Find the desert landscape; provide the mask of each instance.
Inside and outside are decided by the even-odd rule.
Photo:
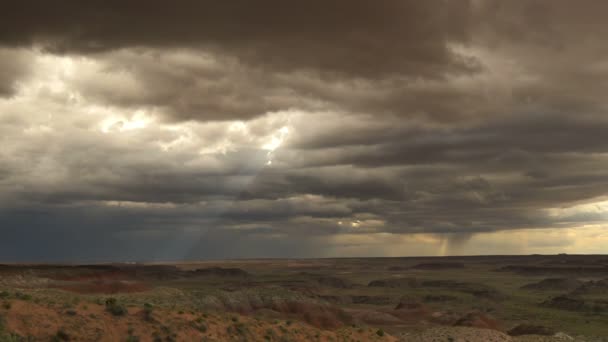
[[[142,264],[134,263],[94,264],[89,265],[7,264],[0,266],[0,341],[471,341],[608,341],[608,256],[534,255],[530,256],[502,256],[312,259],[271,259]]]
[[[169,342],[174,341],[311,342],[608,342],[608,23],[608,1],[594,0],[176,0],[2,0],[0,15],[0,342]]]

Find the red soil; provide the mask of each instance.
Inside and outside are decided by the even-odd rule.
[[[126,281],[93,281],[89,282],[84,282],[62,285],[53,285],[52,287],[76,293],[85,294],[107,294],[128,293],[143,292],[151,289],[146,285],[138,282]]]

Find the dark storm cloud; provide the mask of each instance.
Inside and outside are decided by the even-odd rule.
[[[13,95],[16,91],[18,81],[27,75],[32,58],[32,54],[24,50],[16,50],[0,48],[0,97],[3,97]]]
[[[274,0],[221,2],[203,1],[63,1],[51,2],[20,1],[4,5],[0,29],[0,175],[0,257],[10,259],[168,259],[213,257],[341,255],[347,246],[364,245],[373,237],[424,233],[445,235],[448,252],[460,253],[478,233],[530,228],[568,228],[604,222],[608,209],[590,204],[603,202],[608,191],[608,143],[605,93],[608,75],[604,2],[536,1],[317,1],[291,2]]]
[[[300,70],[262,69],[249,65],[230,54],[204,53],[198,50],[177,50],[163,54],[150,49],[122,50],[94,55],[99,65],[97,69],[81,77],[73,83],[87,98],[93,101],[131,107],[144,106],[161,108],[169,121],[250,119],[274,111],[295,108],[312,111],[319,110],[337,110],[355,113],[373,113],[377,115],[430,118],[437,121],[449,122],[476,117],[495,104],[482,94],[460,89],[458,85],[436,80],[421,81],[416,75],[402,74],[398,71],[390,75],[378,73],[376,79],[363,79],[358,75],[349,74],[331,75],[331,70]],[[447,71],[441,71],[435,77],[443,77]],[[411,57],[405,53],[402,57],[406,61]],[[436,97],[441,97],[443,101],[437,102]]]
[[[39,44],[52,51],[89,53],[138,46],[162,48],[187,47],[218,49],[239,56],[242,61],[263,67],[286,69],[302,68],[375,77],[381,74],[398,72],[415,75],[438,75],[445,70],[466,71],[470,67],[451,53],[445,43],[451,41],[466,41],[470,12],[468,4],[445,1],[412,1],[390,0],[374,3],[362,0],[288,2],[276,0],[248,1],[202,1],[186,0],[169,3],[162,1],[89,1],[63,0],[51,3],[32,1],[16,1],[4,5],[4,17],[0,26],[0,41],[9,46]]]
[[[605,133],[608,128],[608,120],[603,117],[585,117],[571,113],[543,114],[532,113],[519,115],[514,114],[506,119],[487,121],[480,124],[457,128],[416,128],[409,125],[401,126],[396,122],[392,122],[381,128],[377,126],[363,127],[350,131],[337,127],[312,137],[294,137],[294,150],[287,150],[276,155],[279,160],[284,156],[291,165],[310,166],[332,164],[352,164],[367,167],[412,164],[438,164],[442,163],[471,165],[478,163],[483,164],[494,163],[505,172],[510,165],[518,167],[527,159],[532,160],[556,154],[574,153],[583,154],[604,153],[608,151],[608,142],[605,138]]]
[[[478,1],[480,16],[486,17],[484,24],[496,34],[500,34],[501,41],[497,41],[496,44],[514,41],[534,44],[564,50],[571,44],[587,43],[583,40],[605,38],[606,30],[603,20],[602,12],[608,10],[608,4],[602,1],[588,0],[575,3],[565,0],[560,0],[548,2],[536,0],[527,0],[514,2],[494,1]],[[606,48],[598,46],[598,50]]]
[[[475,58],[458,53],[452,46],[469,43],[472,10],[467,2],[457,4],[447,1],[383,1],[379,3],[357,0],[290,2],[265,0],[260,2],[181,1],[171,4],[161,1],[138,1],[126,3],[117,1],[62,1],[51,4],[14,3],[7,6],[11,16],[0,24],[0,43],[9,46],[35,46],[54,53],[73,55],[81,54],[97,60],[102,64],[100,72],[80,79],[75,84],[85,96],[102,104],[110,103],[125,106],[160,106],[168,120],[201,120],[248,119],[272,111],[295,107],[312,110],[345,108],[350,111],[416,115],[421,112],[444,120],[463,116],[453,109],[461,100],[438,103],[429,99],[429,92],[407,85],[419,79],[440,80],[449,75],[477,73],[480,67]],[[460,91],[449,86],[444,89],[435,89],[436,96],[451,97],[462,95]]]
[[[129,106],[156,106],[165,109],[165,117],[171,120],[247,119],[286,108],[335,110],[376,115],[384,114],[456,124],[524,110],[532,111],[563,110],[596,115],[604,109],[602,89],[607,86],[605,36],[603,21],[594,13],[602,13],[602,3],[589,2],[573,5],[567,2],[552,4],[531,1],[512,4],[483,0],[474,6],[450,2],[388,2],[375,4],[367,2],[331,3],[332,9],[322,9],[328,2],[312,2],[300,5],[310,9],[246,4],[232,5],[239,15],[256,19],[240,20],[238,26],[220,25],[214,20],[190,22],[186,19],[175,25],[188,25],[189,35],[180,35],[170,29],[164,30],[162,19],[154,25],[147,24],[147,17],[134,19],[134,25],[148,30],[126,30],[118,23],[110,29],[103,26],[91,34],[100,37],[87,40],[89,27],[82,24],[82,38],[74,37],[59,29],[53,35],[64,37],[66,53],[83,53],[101,62],[101,72],[79,79],[75,85],[92,100]],[[221,19],[226,5],[192,4],[183,3],[174,10],[194,5],[193,14],[201,7],[208,6],[207,14]],[[106,42],[93,51],[83,50],[82,44],[96,40]],[[119,17],[131,9],[108,5],[108,11]],[[365,44],[381,44],[391,48],[387,50]],[[148,10],[154,17],[157,3]],[[126,74],[131,75],[129,81],[117,76]],[[349,8],[343,11],[334,10],[332,6]],[[570,10],[580,15],[569,18]],[[46,40],[31,38],[43,45]],[[315,11],[323,15],[307,17]]]

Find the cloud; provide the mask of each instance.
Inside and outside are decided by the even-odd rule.
[[[8,3],[5,9],[13,15],[0,25],[0,41],[9,46],[38,45],[52,51],[89,53],[137,46],[157,48],[189,47],[214,50],[237,56],[245,62],[263,68],[291,70],[300,68],[375,77],[379,73],[403,73],[417,75],[435,75],[446,70],[465,71],[470,68],[449,50],[445,43],[453,41],[466,41],[470,12],[467,3],[457,5],[444,1],[384,1],[379,5],[360,0],[327,2],[319,0],[288,4],[277,0],[266,0],[254,3],[244,2],[225,2],[183,0],[170,5],[162,1],[137,1],[127,4],[117,1],[94,1],[85,3],[71,0],[62,0],[52,5],[29,1]]]
[[[24,1],[5,5],[14,15],[0,23],[0,179],[0,256],[22,260],[46,258],[135,259],[265,256],[397,255],[406,245],[415,254],[489,252],[489,245],[506,252],[581,250],[581,242],[573,231],[603,224],[603,204],[608,191],[605,88],[606,52],[602,44],[601,3],[556,2],[549,6],[541,2],[355,1],[311,1],[286,5],[282,0],[254,2],[183,1],[170,5],[164,2],[62,1],[51,4]],[[539,229],[551,229],[555,235],[545,244],[538,240]],[[536,241],[524,242],[516,232],[525,232]],[[29,248],[17,242],[32,240]],[[559,239],[560,230],[570,235]]]
[[[17,90],[17,85],[18,81],[27,76],[29,69],[29,64],[31,63],[33,56],[29,51],[21,49],[10,49],[0,48],[0,97],[12,96]]]

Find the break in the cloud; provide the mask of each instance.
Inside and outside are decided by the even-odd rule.
[[[52,3],[27,1],[6,4],[0,27],[0,258],[22,260],[90,259],[101,260],[276,256],[435,255],[477,253],[602,252],[608,188],[605,89],[608,71],[603,2],[397,1],[218,2],[204,1],[62,1]]]

